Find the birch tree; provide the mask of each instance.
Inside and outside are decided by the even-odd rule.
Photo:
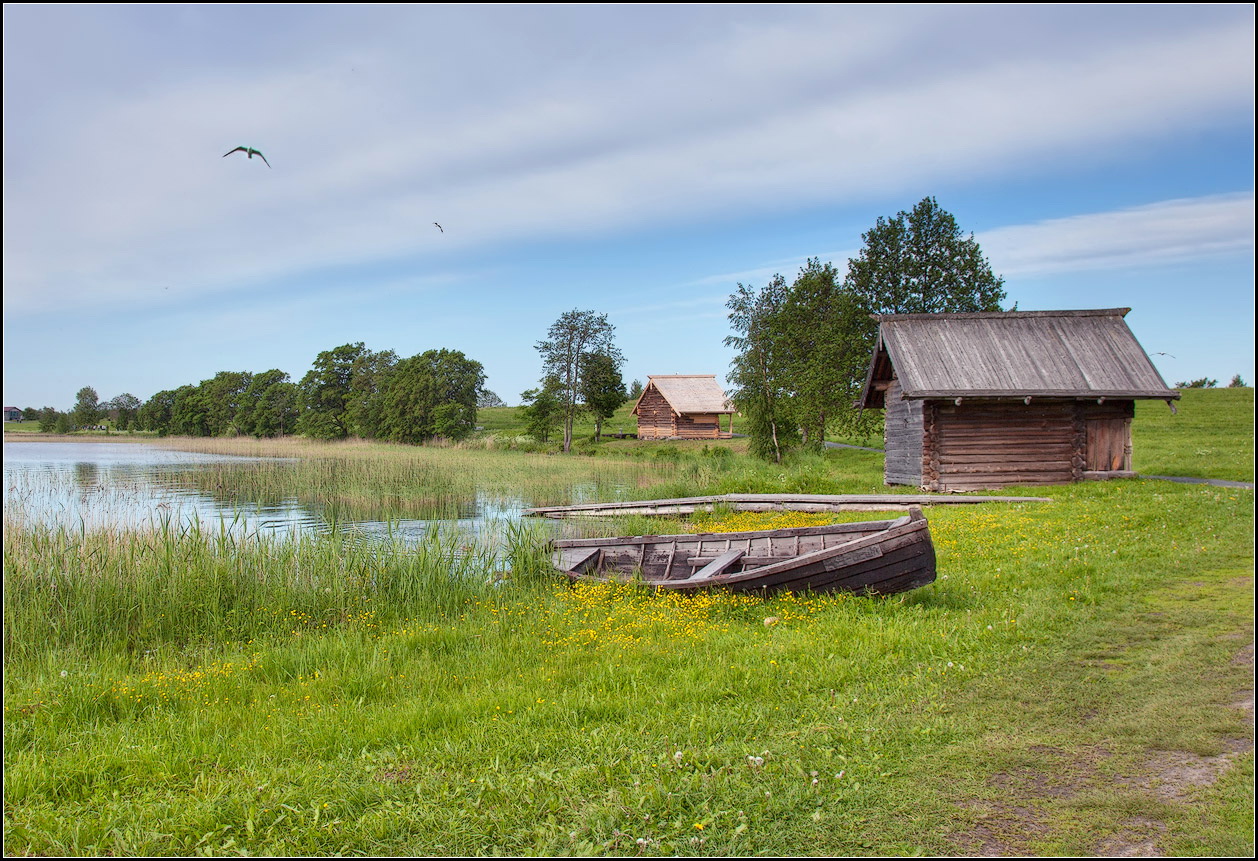
[[[547,339],[535,345],[543,360],[543,379],[554,377],[558,384],[558,392],[563,422],[563,452],[571,451],[573,423],[584,408],[581,397],[587,354],[596,354],[609,357],[618,369],[623,361],[623,356],[614,344],[614,327],[607,321],[607,315],[589,311],[573,310],[564,313],[548,330]]]

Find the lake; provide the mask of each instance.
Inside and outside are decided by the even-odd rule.
[[[292,498],[264,504],[243,502],[225,492],[218,494],[188,488],[187,473],[217,465],[259,463],[264,459],[177,451],[141,443],[4,441],[5,515],[67,528],[136,527],[197,523],[203,528],[225,528],[234,532],[285,534],[336,530],[368,537],[398,537],[405,541],[417,540],[435,527],[456,528],[476,534],[502,521],[519,519],[526,504],[522,499],[481,496],[459,506],[457,517],[445,520],[352,521],[335,515],[321,507]],[[269,465],[291,459],[266,458]]]

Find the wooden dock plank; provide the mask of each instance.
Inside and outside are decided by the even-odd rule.
[[[529,516],[563,517],[580,516],[609,516],[635,514],[689,514],[701,511],[711,511],[717,505],[745,511],[786,510],[812,511],[875,510],[900,510],[912,506],[956,504],[1050,502],[1049,498],[1039,497],[939,494],[876,494],[854,495],[760,494],[727,494],[696,497],[527,508],[523,513]]]

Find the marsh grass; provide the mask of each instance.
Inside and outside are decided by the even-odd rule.
[[[532,578],[544,569],[542,555],[547,535],[536,523],[500,523],[476,537],[450,530],[430,529],[417,542],[361,538],[337,532],[296,534],[283,539],[167,520],[150,529],[79,530],[28,523],[6,512],[4,535],[5,570],[4,607],[5,661],[18,666],[58,649],[87,656],[103,654],[151,655],[160,649],[189,650],[246,642],[269,635],[325,631],[368,618],[381,622],[394,619],[400,607],[426,620],[449,613],[492,588],[505,577]]]
[[[505,522],[497,539],[476,550],[448,532],[417,552],[324,535],[286,543],[192,531],[43,531],[17,520],[5,521],[5,851],[11,854],[80,855],[964,855],[1115,855],[1150,840],[1161,854],[1253,855],[1253,490],[1122,480],[1033,490],[1052,502],[928,508],[940,573],[934,585],[886,600],[849,596],[658,595],[622,586],[571,586],[552,577],[533,522]],[[879,472],[856,451],[770,468],[699,450],[665,462],[660,495],[829,487],[868,488]],[[1150,764],[1174,755],[1221,763],[1218,782],[1163,792],[1172,777]],[[612,529],[671,531],[682,523],[641,520],[611,524]],[[741,515],[716,511],[701,528],[739,528]],[[1166,448],[1165,472],[1176,473],[1198,458]],[[1242,456],[1223,478],[1244,479]],[[569,457],[589,470],[605,458]],[[1228,430],[1204,429],[1226,447]]]
[[[573,501],[631,496],[672,479],[678,472],[675,464],[624,458],[597,458],[562,457],[479,446],[406,446],[354,440],[332,443],[294,439],[267,440],[182,438],[161,440],[160,445],[181,450],[262,458],[261,462],[218,464],[204,470],[172,474],[171,479],[184,482],[187,487],[251,503],[267,504],[290,498],[342,513],[351,520],[386,520],[391,518],[446,519],[459,515],[485,498],[531,505],[563,504]]]

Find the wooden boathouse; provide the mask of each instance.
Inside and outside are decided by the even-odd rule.
[[[1097,310],[875,315],[880,329],[858,407],[885,409],[885,484],[918,486],[929,491],[967,491],[1017,485],[1063,484],[1081,480],[1133,476],[1131,424],[1136,399],[1160,399],[1170,404],[1181,395],[1168,387],[1124,321],[1129,308]]]
[[[638,417],[638,439],[715,439],[731,437],[734,409],[713,375],[649,375],[648,382],[631,411]],[[731,416],[728,431],[721,431],[720,418],[723,414]]]

